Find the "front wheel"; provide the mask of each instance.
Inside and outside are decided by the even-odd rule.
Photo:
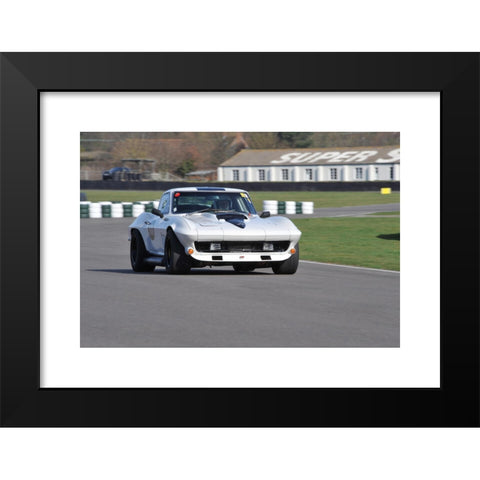
[[[282,262],[277,263],[272,266],[272,269],[275,274],[293,274],[297,271],[299,260],[299,247],[298,243],[295,247],[296,253],[292,254],[290,258]]]
[[[189,272],[191,268],[191,263],[189,257],[185,253],[184,248],[172,230],[168,230],[165,242],[165,268],[167,273],[172,274],[185,274]]]
[[[136,272],[151,272],[155,269],[155,265],[149,264],[145,260],[147,253],[141,234],[136,230],[131,232],[130,253],[130,258],[132,269]]]

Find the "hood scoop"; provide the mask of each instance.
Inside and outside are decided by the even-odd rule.
[[[245,224],[244,219],[236,218],[232,218],[230,219],[226,219],[226,221],[240,228],[245,228],[246,225]]]
[[[228,222],[240,228],[245,228],[245,218],[246,218],[243,214],[235,213],[218,213],[217,216],[218,219],[223,219]]]

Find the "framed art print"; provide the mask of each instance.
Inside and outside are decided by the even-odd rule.
[[[479,426],[478,276],[478,190],[479,58],[477,54],[271,53],[46,54],[8,53],[1,55],[1,159],[2,182],[1,421],[3,426]],[[181,275],[171,275],[173,248],[189,268]]]

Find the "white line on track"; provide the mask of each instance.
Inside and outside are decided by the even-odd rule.
[[[335,264],[320,262],[301,260],[299,262],[328,266],[345,268],[356,269],[366,270],[370,271],[379,272],[391,273],[400,274],[400,272],[399,271],[395,271],[382,269],[378,269],[366,267],[362,267],[345,265]]]

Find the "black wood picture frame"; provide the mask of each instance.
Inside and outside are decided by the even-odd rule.
[[[479,55],[475,53],[5,53],[0,56],[1,266],[1,426],[316,426],[335,427],[364,426],[479,427],[479,311],[478,306],[479,188]],[[40,318],[39,179],[42,170],[39,158],[40,93],[47,91],[223,91],[290,92],[294,91],[369,92],[441,92],[441,376],[441,388],[290,389],[116,388],[40,388]]]

